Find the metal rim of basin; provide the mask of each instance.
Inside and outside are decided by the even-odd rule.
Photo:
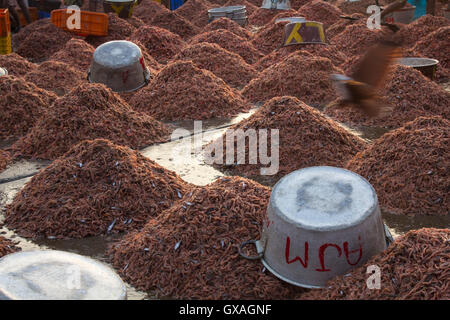
[[[288,22],[304,22],[306,21],[305,17],[300,17],[294,16],[296,17],[291,17],[279,18],[275,20],[275,23],[287,21]]]
[[[425,67],[434,66],[438,64],[440,62],[436,59],[429,58],[413,57],[404,57],[399,60],[399,64],[400,64],[411,67]]]

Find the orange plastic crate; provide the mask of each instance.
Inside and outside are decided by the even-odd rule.
[[[36,7],[30,7],[28,8],[32,22],[38,20],[39,15],[38,10]],[[19,21],[22,27],[27,25],[27,22],[24,15],[23,14],[21,9],[20,8],[16,8],[19,18]]]
[[[66,31],[72,32],[77,35],[84,36],[94,35],[92,36],[106,36],[108,32],[108,18],[107,14],[102,13],[98,13],[86,11],[80,11],[80,19],[81,21],[79,29],[68,29],[67,22],[68,18],[72,16],[74,13],[72,10],[71,12],[66,9],[60,9],[51,11],[51,22],[56,26]]]
[[[9,13],[8,9],[0,9],[0,37],[7,37],[10,33],[10,24]]]

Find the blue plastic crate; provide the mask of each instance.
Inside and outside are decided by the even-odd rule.
[[[175,10],[181,6],[183,5],[183,0],[171,0],[170,4],[170,8],[171,10]]]

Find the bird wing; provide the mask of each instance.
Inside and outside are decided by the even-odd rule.
[[[362,100],[371,99],[377,96],[374,87],[371,86],[364,83],[352,80],[345,81],[345,83],[346,88],[350,91],[350,93],[353,101],[357,102]]]
[[[379,87],[388,72],[389,68],[393,61],[401,56],[401,48],[396,44],[389,42],[383,42],[370,49],[359,64],[355,72],[350,76],[355,80],[369,85],[375,88]]]
[[[363,111],[367,116],[372,117],[378,115],[381,107],[378,100],[378,96],[374,87],[361,82],[359,82],[352,80],[348,80],[345,84],[353,99],[349,101],[352,102],[352,106]]]
[[[382,105],[381,105],[379,100],[377,99],[371,99],[369,100],[362,100],[358,106],[360,107],[365,114],[369,117],[373,117],[377,116],[381,113]]]

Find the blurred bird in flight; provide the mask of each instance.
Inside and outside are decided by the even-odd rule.
[[[370,49],[363,58],[357,67],[354,73],[349,76],[334,74],[331,77],[335,84],[338,92],[341,97],[336,106],[341,107],[349,105],[361,110],[367,115],[371,117],[379,115],[384,108],[378,92],[382,86],[391,66],[397,58],[400,58],[402,51],[400,46],[392,42],[386,41],[382,41],[377,45]]]

